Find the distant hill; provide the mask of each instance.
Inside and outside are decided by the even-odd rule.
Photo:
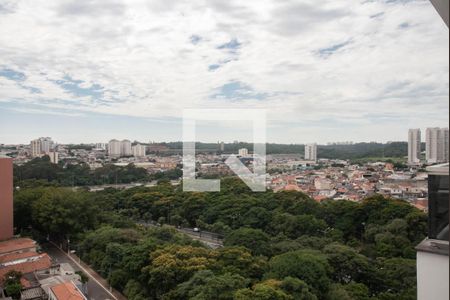
[[[407,142],[391,142],[389,143],[364,143],[346,144],[342,145],[338,144],[328,145],[318,145],[318,158],[341,159],[357,159],[373,157],[403,157],[407,156]],[[300,144],[280,144],[270,143],[266,145],[266,150],[267,154],[304,154],[304,145]],[[239,149],[246,148],[253,152],[253,144],[242,142],[236,143],[225,143],[224,153],[237,153]],[[216,143],[196,143],[196,151],[218,151],[220,146]],[[182,150],[182,142],[172,142],[163,144],[173,151]]]

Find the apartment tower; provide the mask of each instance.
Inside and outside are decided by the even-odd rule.
[[[411,165],[416,165],[420,164],[421,146],[421,133],[420,129],[409,129],[408,136],[408,164]]]
[[[317,161],[317,144],[315,143],[311,143],[313,144],[306,144],[305,147],[305,160],[316,161]]]

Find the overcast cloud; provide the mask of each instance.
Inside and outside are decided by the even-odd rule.
[[[6,133],[9,124],[1,123],[11,111],[25,115],[37,115],[50,119],[59,113],[69,118],[89,118],[99,114],[132,117],[175,120],[181,116],[183,108],[266,108],[269,112],[269,139],[278,142],[405,140],[408,127],[448,126],[449,100],[449,51],[448,29],[428,1],[386,1],[248,0],[70,0],[0,0],[0,142],[18,142]],[[67,127],[64,139],[69,142],[78,139],[77,128]],[[30,139],[26,128],[19,123],[14,125],[19,136]],[[129,138],[147,140],[153,137],[133,136],[131,126]],[[172,132],[165,139],[175,140],[180,138]],[[55,133],[42,131],[32,133],[50,135]],[[112,137],[93,134],[97,138],[108,139]]]

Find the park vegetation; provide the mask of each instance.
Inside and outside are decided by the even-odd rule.
[[[164,182],[153,188],[139,187],[127,190],[108,189],[100,192],[74,191],[70,189],[52,186],[23,188],[15,192],[15,226],[22,234],[62,241],[70,238],[73,249],[87,262],[130,300],[158,299],[173,300],[178,299],[295,300],[344,300],[348,299],[375,300],[403,300],[416,298],[416,270],[414,246],[425,238],[427,216],[404,201],[384,198],[376,195],[359,202],[325,200],[319,204],[301,192],[253,193],[237,178],[222,179],[222,191],[215,193],[183,192],[180,186],[173,186]],[[197,227],[224,235],[224,248],[213,249],[176,231],[176,226]],[[163,226],[151,227],[138,225],[152,222]]]

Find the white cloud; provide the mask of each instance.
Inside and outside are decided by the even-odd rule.
[[[66,1],[21,0],[5,2],[0,8],[0,69],[10,69],[25,74],[25,80],[20,84],[11,79],[0,77],[0,102],[20,102],[80,112],[90,112],[163,118],[180,116],[183,108],[220,107],[246,108],[251,107],[266,108],[270,111],[269,119],[275,123],[303,121],[317,122],[326,119],[336,123],[351,120],[360,131],[376,132],[377,122],[385,122],[383,126],[394,126],[383,117],[404,121],[389,131],[381,130],[373,139],[389,135],[386,139],[402,137],[405,128],[423,126],[437,121],[448,123],[448,64],[448,30],[428,1],[321,1],[268,0],[252,1],[192,0],[174,1],[162,0]],[[217,89],[230,82],[238,82],[252,89],[253,94],[267,95],[264,100],[244,99],[237,101],[211,97]],[[85,90],[100,85],[103,96],[77,95],[58,83],[68,77],[79,82],[78,87]],[[217,48],[234,39],[242,45],[234,51]],[[334,135],[327,129],[327,141]],[[322,56],[320,49],[329,49]],[[220,66],[212,71],[210,65]]]

